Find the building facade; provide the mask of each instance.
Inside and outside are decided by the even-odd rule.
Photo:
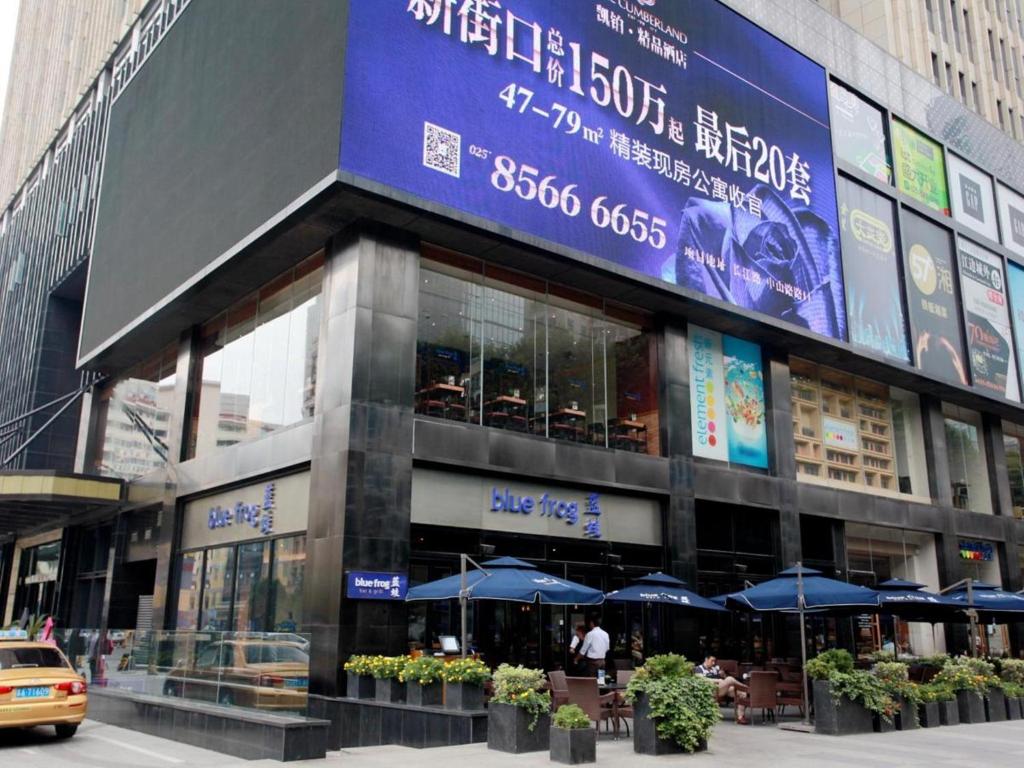
[[[811,2],[591,3],[559,10],[525,0],[474,19],[443,2],[379,4],[306,3],[301,14],[279,2],[151,3],[160,34],[118,50],[95,87],[94,116],[104,127],[82,223],[89,233],[71,263],[59,260],[59,241],[23,234],[31,210],[48,238],[61,205],[23,190],[0,235],[5,280],[13,281],[23,242],[37,247],[26,263],[53,276],[25,279],[39,308],[59,298],[74,307],[55,368],[75,387],[91,387],[73,431],[72,471],[120,484],[120,498],[43,519],[0,497],[6,541],[0,553],[7,621],[27,611],[55,613],[64,627],[297,632],[310,634],[310,692],[322,703],[345,692],[341,664],[350,653],[430,648],[458,627],[451,605],[414,605],[348,588],[349,577],[370,572],[413,585],[456,572],[460,553],[521,556],[548,572],[608,590],[653,570],[673,573],[710,596],[761,580],[798,561],[860,584],[902,576],[938,589],[970,576],[1020,591],[1024,569],[1020,312],[1024,302],[1024,148]],[[616,655],[668,648],[748,658],[794,654],[793,623],[710,619],[605,606]],[[580,610],[495,605],[472,610],[471,641],[491,660],[558,666]],[[874,651],[888,638],[914,653],[966,647],[966,631],[954,624],[937,633],[865,618],[815,622],[811,642]],[[1016,655],[1023,647],[1015,628],[986,627],[986,649]],[[56,202],[71,189],[48,166],[38,182]],[[42,377],[23,379],[27,409]]]

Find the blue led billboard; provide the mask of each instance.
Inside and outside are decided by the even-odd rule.
[[[355,182],[378,190],[377,183],[643,273],[844,340],[846,329],[825,70],[715,0],[501,0],[393,0],[350,4],[340,166]]]

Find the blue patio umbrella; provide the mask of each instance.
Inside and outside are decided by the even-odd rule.
[[[973,580],[969,585],[966,583],[949,593],[948,597],[963,609],[974,608],[983,620],[994,620],[1002,622],[1013,621],[1024,621],[1024,594],[1013,593],[1000,589],[995,585]]]
[[[900,579],[890,579],[877,585],[881,612],[909,621],[920,621],[932,623],[954,618],[957,612],[963,609],[963,605],[949,596],[925,591],[923,584]]]
[[[472,600],[498,600],[529,603],[537,602],[554,605],[598,605],[604,601],[604,595],[601,591],[538,571],[534,565],[511,557],[502,557],[482,563],[476,570],[466,572],[466,598]],[[461,573],[414,587],[408,590],[406,601],[458,599],[462,596],[462,578]]]
[[[687,589],[685,582],[660,572],[656,572],[644,576],[622,589],[606,593],[605,597],[606,601],[651,603],[684,607],[719,612],[727,612],[725,608]]]
[[[761,583],[742,591],[725,595],[726,607],[744,611],[769,612],[813,612],[834,614],[871,612],[879,607],[879,594],[867,588],[824,577],[819,571],[798,565],[780,572],[776,578]]]

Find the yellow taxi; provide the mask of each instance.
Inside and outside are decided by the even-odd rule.
[[[86,714],[87,705],[86,682],[72,667],[65,656],[56,648],[46,643],[29,641],[24,630],[0,630],[0,728],[19,728],[53,724],[59,739],[72,737]]]

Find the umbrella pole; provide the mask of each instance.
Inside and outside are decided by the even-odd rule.
[[[797,565],[798,604],[800,627],[800,634],[802,669],[802,694],[804,706],[803,711],[803,725],[809,725],[809,701],[808,684],[806,666],[807,662],[806,647],[806,635],[804,611],[804,606],[805,602],[804,597],[802,573],[802,563],[798,560]]]
[[[899,628],[899,620],[897,616],[893,615],[892,617],[893,621],[894,643],[894,660],[899,662],[898,650]]]
[[[460,645],[461,655],[464,660],[467,656],[467,612],[468,598],[467,575],[467,564],[468,556],[464,553],[460,555],[460,590],[459,594],[461,626],[461,641]]]

